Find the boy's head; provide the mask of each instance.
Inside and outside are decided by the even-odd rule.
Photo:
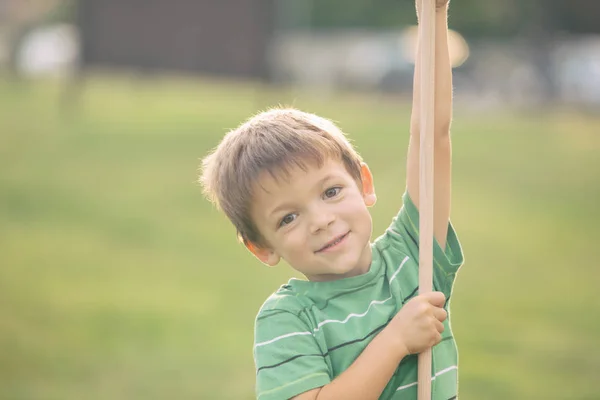
[[[370,171],[342,133],[332,122],[318,116],[293,109],[273,109],[257,115],[227,134],[217,148],[203,160],[201,182],[208,198],[225,212],[236,228],[240,239],[263,262],[274,266],[282,256],[294,268],[315,279],[327,279],[326,274],[344,275],[359,264],[364,268],[370,264],[370,251],[371,219],[366,207],[375,203],[375,197]]]

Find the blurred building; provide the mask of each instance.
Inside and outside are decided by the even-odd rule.
[[[147,71],[174,71],[197,72],[228,76],[263,78],[267,76],[266,52],[274,27],[274,0],[81,0],[78,9],[78,20],[81,42],[81,61],[84,68],[89,66],[132,67]]]

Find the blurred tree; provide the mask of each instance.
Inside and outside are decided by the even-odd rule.
[[[600,1],[596,0],[553,0],[555,4],[556,15],[560,15],[560,28],[563,30],[576,33],[600,33],[600,25],[597,20],[600,16]]]
[[[520,30],[520,35],[528,42],[534,68],[536,69],[538,76],[543,83],[541,90],[543,91],[540,101],[544,104],[549,104],[555,101],[558,96],[558,90],[557,83],[554,77],[552,54],[555,36],[561,25],[559,11],[562,0],[531,0],[526,2],[518,2],[521,9]]]
[[[409,1],[389,0],[307,0],[313,2],[312,19],[312,26],[316,28],[345,27],[385,27],[387,28],[401,26],[416,23],[416,18],[414,8],[414,3]]]
[[[544,29],[555,31],[561,30],[577,33],[600,33],[600,25],[596,22],[600,14],[600,0],[508,0],[496,1],[466,0],[452,0],[451,15],[452,26],[466,36],[476,37],[485,36],[513,36],[529,29],[532,24],[537,24],[542,21]],[[310,24],[313,28],[359,27],[374,27],[391,28],[415,23],[414,1],[410,0],[304,0],[312,4]],[[459,12],[453,13],[452,8],[458,8]]]

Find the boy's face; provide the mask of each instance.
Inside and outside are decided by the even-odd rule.
[[[274,179],[268,172],[263,174],[257,183],[252,210],[252,217],[267,245],[260,247],[248,242],[247,247],[264,263],[273,266],[282,258],[298,271],[304,274],[309,280],[324,281],[359,275],[368,271],[371,261],[370,239],[372,231],[372,220],[367,207],[373,205],[376,200],[370,171],[364,163],[361,172],[363,183],[361,188],[347,171],[342,162],[335,160],[328,160],[320,167],[309,164],[307,170],[295,167],[290,170],[289,179]]]

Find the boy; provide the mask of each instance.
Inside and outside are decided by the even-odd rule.
[[[337,127],[325,119],[295,110],[271,110],[258,115],[226,135],[215,151],[204,159],[201,180],[208,197],[223,210],[236,227],[241,241],[263,263],[274,267],[283,257],[291,267],[305,275],[307,280],[292,279],[266,300],[256,317],[254,354],[257,371],[257,396],[259,400],[294,399],[417,399],[417,353],[435,345],[432,354],[432,398],[446,400],[457,397],[457,351],[446,312],[455,275],[463,260],[461,248],[449,219],[451,150],[449,132],[451,116],[451,72],[447,41],[447,0],[436,0],[436,46],[434,250],[434,292],[418,296],[419,106],[419,87],[415,84],[407,167],[407,188],[402,209],[387,231],[374,242],[370,242],[372,223],[368,209],[376,200],[371,172]]]

